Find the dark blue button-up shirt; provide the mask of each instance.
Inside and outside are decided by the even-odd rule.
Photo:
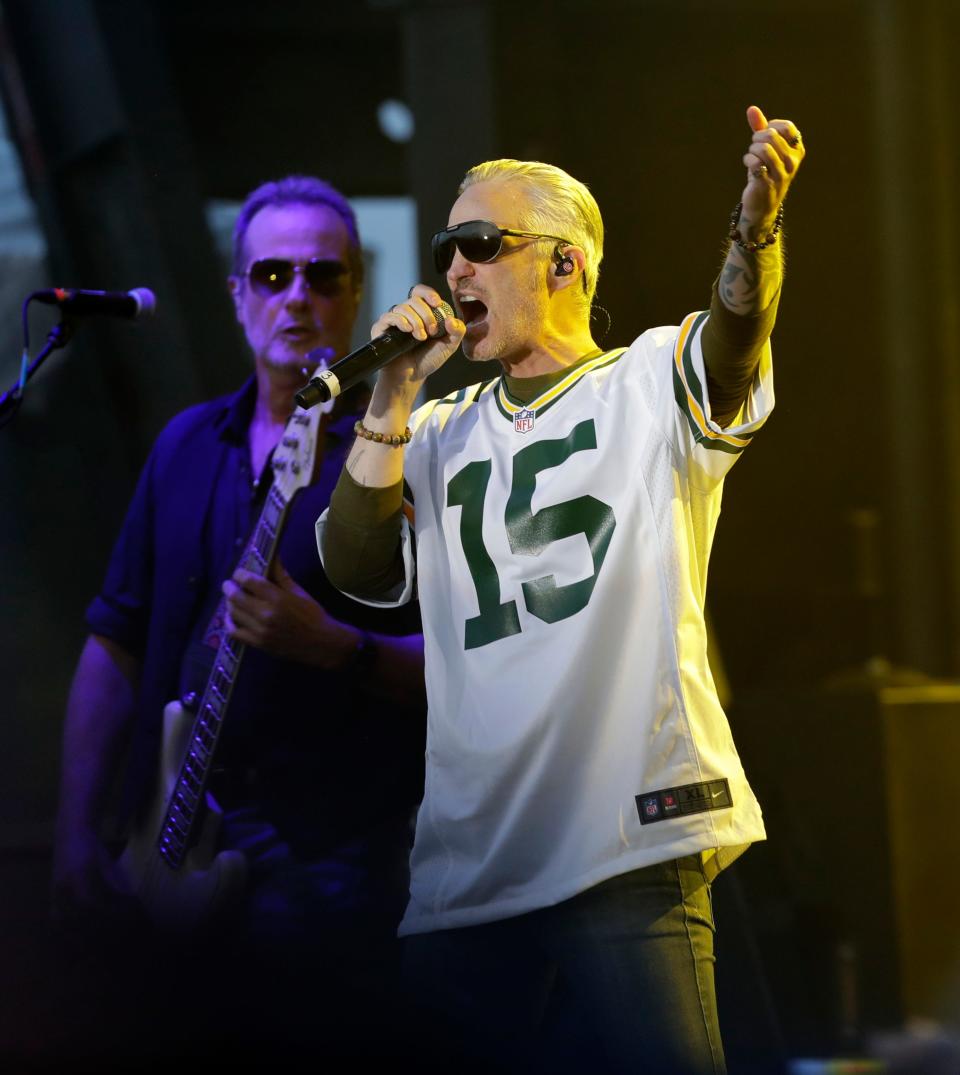
[[[222,581],[232,574],[258,514],[262,492],[270,485],[269,465],[259,491],[250,470],[248,435],[257,389],[252,378],[236,394],[190,408],[173,419],[159,437],[143,471],[109,564],[104,586],[86,613],[89,629],[118,643],[142,661],[139,710],[126,797],[128,810],[140,804],[152,783],[158,751],[164,705],[190,685],[202,691],[206,660],[214,653],[201,643],[218,600]],[[261,804],[289,840],[321,849],[357,836],[390,814],[407,813],[422,787],[423,721],[372,695],[348,673],[326,672],[247,648],[217,752],[220,764],[256,768]],[[419,618],[408,610],[383,611],[359,605],[335,590],[326,579],[315,548],[314,523],[328,502],[352,440],[353,413],[333,414],[321,434],[323,453],[316,482],[295,497],[279,546],[279,556],[290,575],[336,619],[385,635],[419,632]]]

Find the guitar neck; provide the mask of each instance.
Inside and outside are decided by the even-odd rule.
[[[174,869],[180,866],[190,845],[190,836],[201,807],[217,743],[245,650],[245,645],[224,632],[194,722],[189,745],[181,766],[158,837],[157,849],[162,858]],[[274,479],[252,536],[238,565],[264,578],[273,560],[291,501],[280,490],[278,481]]]

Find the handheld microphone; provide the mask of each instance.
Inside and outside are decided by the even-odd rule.
[[[76,289],[54,288],[35,292],[29,297],[42,303],[58,306],[64,313],[79,316],[98,314],[128,318],[134,318],[155,314],[156,300],[153,292],[146,288],[136,288],[126,292],[112,292]]]
[[[358,382],[386,365],[397,357],[428,341],[417,340],[411,333],[392,326],[385,332],[315,376],[294,397],[298,405],[305,409],[334,398]],[[437,307],[432,309],[437,325],[442,327],[445,319],[455,315],[449,304],[443,302]],[[314,351],[305,356],[310,362]]]

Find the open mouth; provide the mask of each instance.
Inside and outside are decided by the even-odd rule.
[[[458,296],[457,303],[461,318],[469,330],[473,326],[477,325],[486,319],[488,311],[487,307],[481,300],[469,295]]]

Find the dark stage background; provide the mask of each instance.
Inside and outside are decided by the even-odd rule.
[[[718,882],[721,1012],[733,1061],[771,1072],[799,1054],[878,1050],[876,1031],[898,1031],[912,1015],[958,1023],[959,932],[949,913],[960,859],[952,794],[960,699],[952,682],[960,673],[960,377],[958,341],[956,62],[960,7],[949,0],[653,0],[537,3],[317,2],[5,0],[0,7],[0,63],[8,124],[47,243],[49,279],[29,279],[6,254],[4,338],[18,347],[17,303],[31,288],[56,283],[114,290],[145,284],[157,292],[160,316],[146,325],[90,324],[36,379],[18,419],[0,433],[0,983],[20,999],[0,1013],[0,1056],[44,1047],[45,889],[64,698],[84,636],[82,611],[96,588],[135,478],[156,433],[179,408],[235,386],[248,369],[203,208],[212,199],[238,199],[263,179],[299,170],[324,176],[351,196],[412,196],[418,211],[422,277],[435,283],[424,238],[443,224],[459,178],[477,160],[506,156],[554,161],[591,185],[603,211],[608,237],[598,297],[612,314],[611,346],[708,304],[731,209],[742,186],[747,104],[798,121],[810,154],[785,210],[788,275],[774,342],[778,411],[729,481],[711,569],[710,608],[730,691],[733,729],[768,816],[770,839]],[[417,130],[407,144],[388,140],[377,125],[378,104],[392,97],[411,107]],[[477,376],[463,362],[443,372],[436,395]],[[5,388],[18,369],[15,350],[0,359]]]

